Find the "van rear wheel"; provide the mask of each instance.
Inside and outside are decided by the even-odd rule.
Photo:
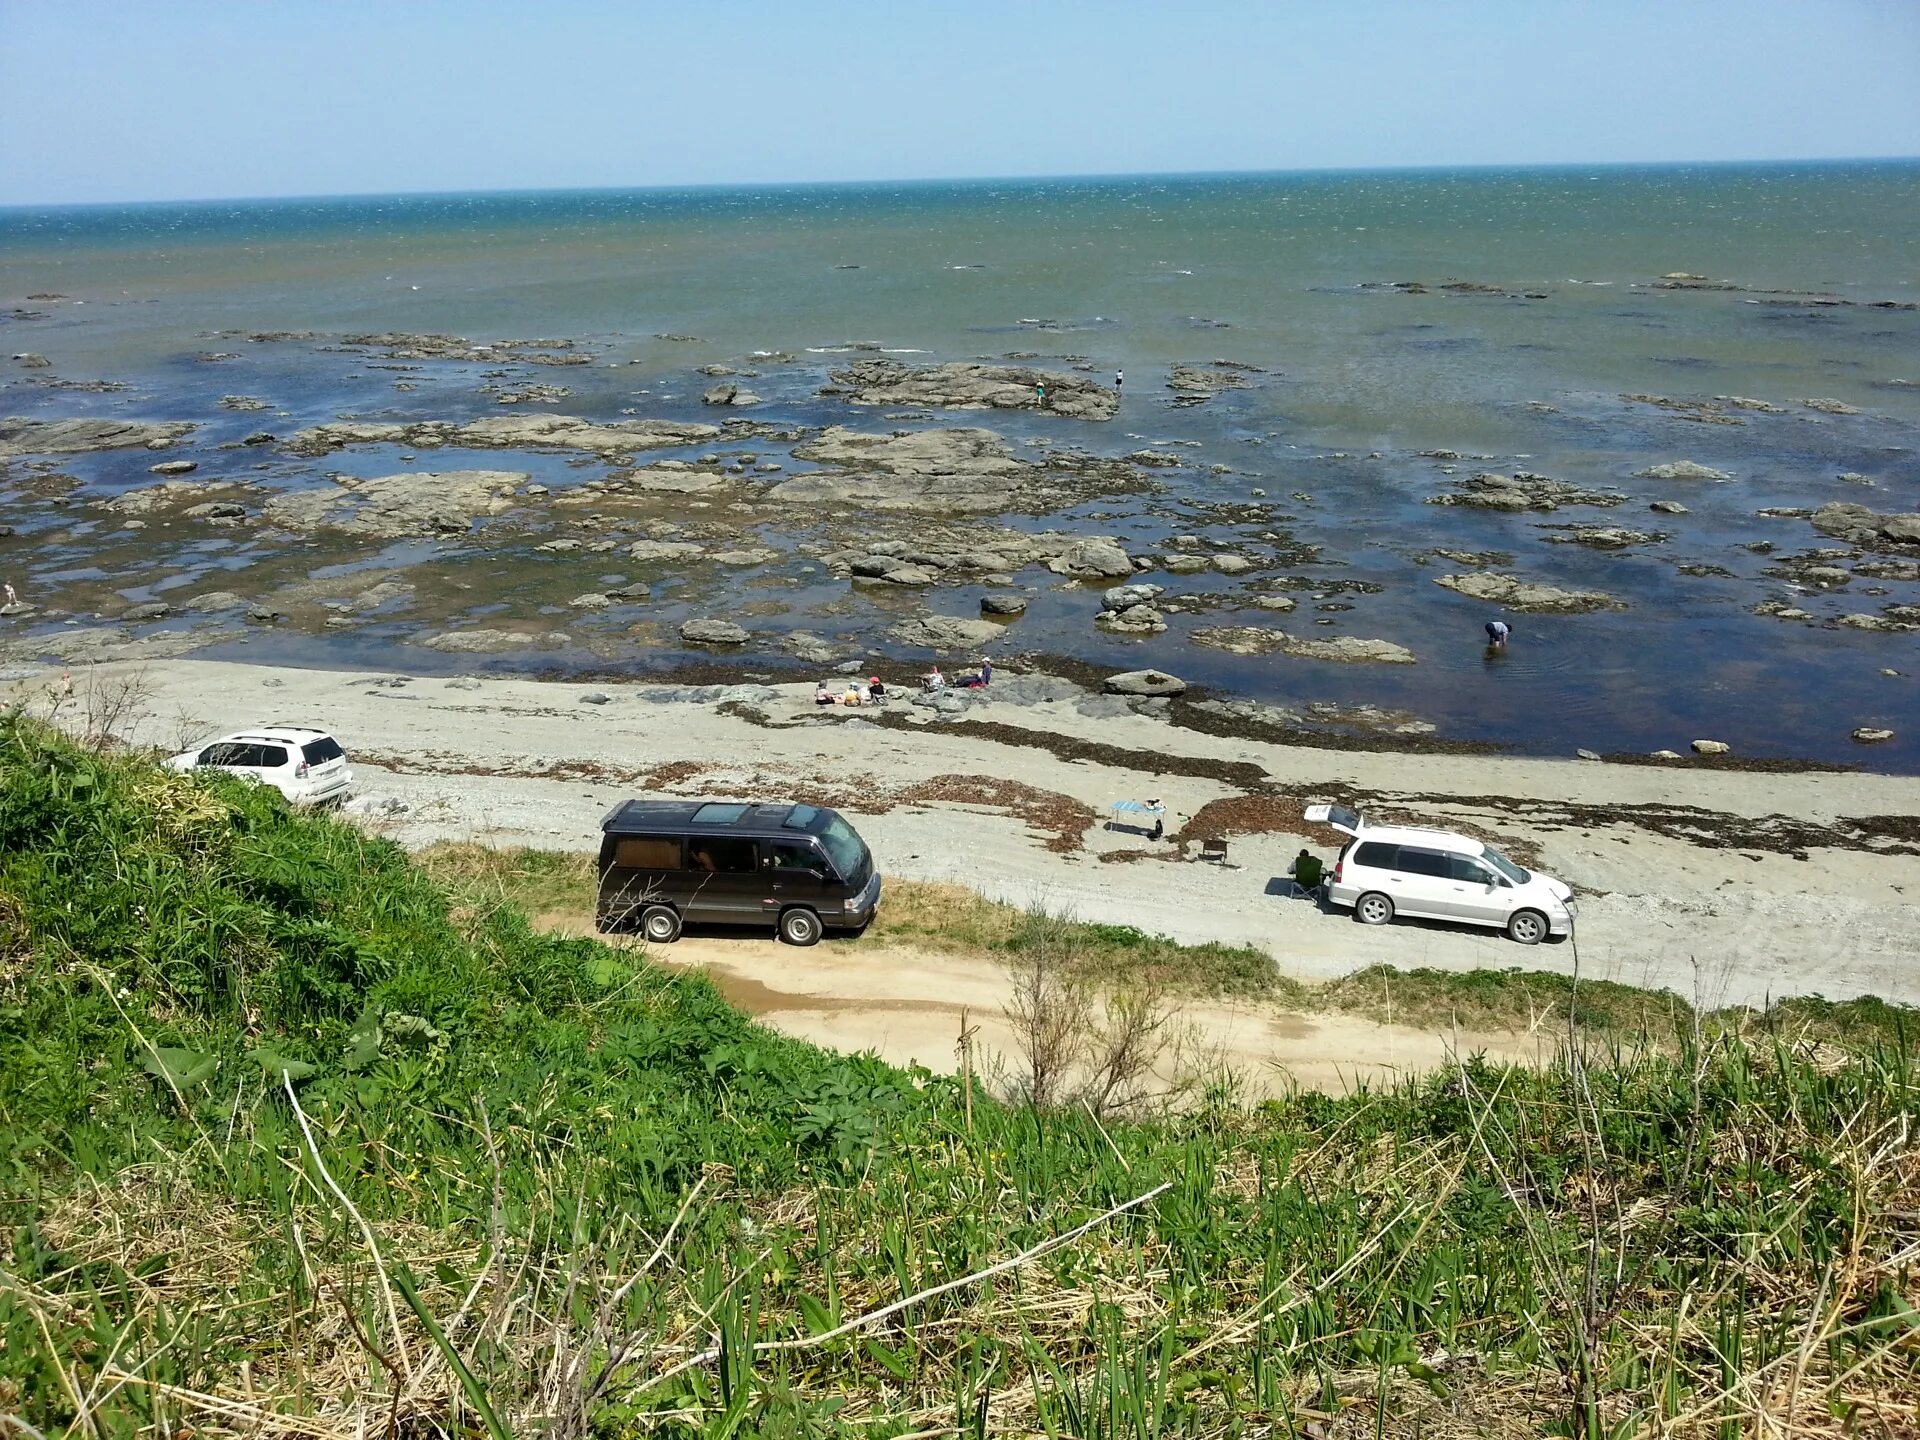
[[[795,907],[782,912],[779,919],[778,932],[781,939],[786,943],[798,946],[809,946],[818,942],[822,933],[822,926],[818,916],[810,909]]]
[[[1391,921],[1394,915],[1394,904],[1388,896],[1379,892],[1367,892],[1359,897],[1355,905],[1355,916],[1361,923],[1371,925],[1384,925]]]
[[[640,918],[639,930],[649,943],[666,944],[676,941],[681,934],[682,924],[679,914],[670,906],[657,904],[646,907]]]
[[[1549,926],[1545,916],[1534,910],[1519,910],[1511,916],[1506,927],[1509,938],[1523,945],[1536,945],[1549,934]]]

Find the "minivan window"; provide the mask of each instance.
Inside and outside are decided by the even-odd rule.
[[[1397,868],[1396,846],[1383,842],[1367,842],[1360,845],[1355,853],[1354,858],[1357,865],[1372,868],[1392,869]]]
[[[790,842],[762,841],[761,846],[763,867],[772,870],[821,874],[826,868],[824,859],[812,845]]]
[[[1481,858],[1491,865],[1515,884],[1520,885],[1528,883],[1532,878],[1531,872],[1518,865],[1490,846],[1484,848]]]
[[[862,883],[863,866],[866,858],[866,849],[859,836],[843,818],[834,813],[821,811],[818,815],[814,830],[827,852],[841,878],[851,884]]]
[[[301,747],[303,757],[309,765],[317,766],[341,757],[345,754],[342,749],[332,737],[323,737],[316,740],[304,743]]]
[[[1442,878],[1450,877],[1449,857],[1441,852],[1408,846],[1400,846],[1397,867],[1403,873]]]
[[[1494,883],[1494,876],[1487,868],[1472,858],[1457,854],[1449,854],[1448,859],[1452,879],[1459,882],[1482,886]]]
[[[751,839],[703,835],[693,837],[689,843],[687,869],[719,873],[750,873],[757,869],[756,846]]]
[[[613,861],[615,867],[638,870],[677,870],[682,868],[681,843],[679,837],[659,836],[624,836],[616,840]]]

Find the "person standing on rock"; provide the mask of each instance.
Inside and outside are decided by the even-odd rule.
[[[1114,386],[1117,396],[1123,387],[1124,375],[1123,370],[1116,370]]]
[[[1045,380],[1037,380],[1035,386],[1036,408],[1045,408],[1047,400]]]
[[[1502,652],[1506,650],[1511,631],[1509,626],[1504,620],[1497,619],[1487,622],[1485,628],[1490,649]]]

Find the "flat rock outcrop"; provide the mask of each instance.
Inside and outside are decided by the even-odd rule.
[[[1224,626],[1195,630],[1190,637],[1194,643],[1241,655],[1261,655],[1280,653],[1295,657],[1349,663],[1412,664],[1416,658],[1408,648],[1387,640],[1348,636],[1314,637],[1297,636],[1281,630],[1255,626]]]
[[[1483,471],[1472,474],[1449,492],[1430,497],[1427,503],[1509,511],[1552,511],[1562,506],[1615,506],[1627,498],[1619,493],[1592,490],[1529,471],[1506,473]]]
[[[520,414],[484,417],[464,424],[442,421],[391,423],[342,421],[301,430],[288,439],[285,448],[297,455],[320,456],[354,444],[389,444],[424,450],[452,445],[467,448],[578,450],[616,460],[639,450],[697,444],[718,438],[723,432],[717,426],[653,420],[597,422],[569,416]]]
[[[1017,496],[1042,478],[1041,468],[1012,455],[1004,439],[991,431],[972,427],[876,434],[836,426],[793,450],[794,457],[834,469],[795,476],[772,487],[770,498],[783,501],[857,503],[887,510],[986,512],[1012,508]]]
[[[1183,694],[1188,688],[1187,681],[1158,670],[1146,669],[1111,675],[1104,680],[1103,689],[1109,694],[1136,697],[1169,697]]]
[[[915,366],[887,358],[862,359],[830,374],[833,382],[820,393],[843,396],[856,404],[974,409],[1025,409],[1070,418],[1105,421],[1117,413],[1118,399],[1107,386],[1084,375],[1046,371],[1026,366],[1002,366],[968,362]]]
[[[457,471],[453,472],[409,472],[377,478],[334,476],[331,487],[277,496],[265,504],[263,515],[269,523],[297,533],[327,530],[384,538],[467,533],[478,516],[501,513],[512,507],[515,491],[530,478],[523,472]]]
[[[891,633],[904,643],[942,653],[977,649],[1006,635],[1005,627],[990,620],[939,615],[930,615],[907,620],[893,627]]]
[[[76,419],[45,421],[9,419],[0,421],[0,456],[44,454],[72,454],[132,448],[162,449],[194,430],[195,425],[185,422],[149,422],[100,419]]]
[[[1248,384],[1248,374],[1255,371],[1255,367],[1228,361],[1217,361],[1209,365],[1177,364],[1170,367],[1166,388],[1174,393],[1174,406],[1182,408],[1203,404],[1221,391],[1244,389]]]
[[[546,365],[569,366],[591,364],[593,356],[577,349],[577,342],[570,339],[524,339],[474,343],[464,337],[396,332],[386,332],[343,336],[342,345],[379,350],[385,358],[405,360],[449,360],[476,363],[498,363],[508,361]]]
[[[1616,597],[1601,592],[1564,590],[1505,574],[1480,571],[1436,577],[1435,583],[1463,595],[1514,611],[1530,613],[1575,614],[1628,608]]]
[[[1636,478],[1666,481],[1700,481],[1721,482],[1733,479],[1731,473],[1691,461],[1677,461],[1651,466],[1636,472]]]
[[[1857,545],[1906,551],[1920,548],[1920,513],[1880,513],[1858,504],[1835,502],[1820,507],[1810,516],[1810,522],[1816,530]]]

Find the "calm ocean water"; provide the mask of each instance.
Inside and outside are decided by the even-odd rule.
[[[1798,589],[1781,560],[1839,543],[1761,509],[1853,501],[1887,512],[1920,509],[1920,312],[1920,232],[1920,163],[1161,178],[463,196],[0,211],[0,307],[45,317],[7,319],[5,351],[48,354],[58,377],[126,381],[130,392],[95,395],[48,387],[9,366],[3,408],[12,415],[120,414],[201,421],[212,439],[258,426],[216,406],[225,393],[264,395],[281,413],[274,430],[350,415],[457,419],[486,411],[471,367],[432,365],[411,393],[322,346],[237,346],[212,331],[441,332],[480,338],[576,336],[611,363],[533,376],[573,387],[559,413],[703,418],[694,366],[785,350],[801,360],[754,384],[770,401],[755,418],[877,426],[878,417],[816,396],[839,345],[865,341],[927,361],[1034,352],[1128,372],[1127,409],[1106,426],[954,411],[944,423],[987,424],[1017,442],[1040,433],[1110,453],[1185,441],[1192,458],[1162,497],[1082,507],[1046,524],[1121,535],[1148,553],[1179,532],[1256,544],[1255,527],[1224,525],[1203,508],[1265,490],[1288,537],[1321,547],[1320,563],[1272,572],[1362,585],[1320,594],[1327,634],[1382,636],[1410,646],[1421,663],[1397,668],[1235,658],[1186,643],[1187,622],[1148,642],[1098,634],[1085,593],[1044,591],[1015,636],[1021,646],[1129,666],[1150,663],[1277,703],[1373,701],[1414,711],[1450,734],[1542,751],[1676,748],[1707,734],[1753,752],[1920,766],[1920,636],[1784,622],[1750,613],[1763,599],[1788,599],[1821,621],[1920,601],[1920,584],[1862,578],[1831,594]],[[29,518],[6,558],[45,586],[85,583],[133,598],[166,581],[284,564],[284,556],[102,547]],[[1516,619],[1519,640],[1505,665],[1486,665],[1476,640],[1490,609],[1434,586],[1433,547],[1507,551],[1524,577],[1619,595],[1621,613]],[[1615,509],[1501,515],[1422,503],[1479,468],[1525,469],[1634,497]],[[1191,410],[1169,407],[1165,368],[1217,357],[1261,367],[1259,383]],[[397,664],[404,628],[280,642],[285,652]],[[1570,521],[1662,530],[1665,541],[1610,553],[1554,542],[1540,527]],[[794,625],[861,633],[874,622],[793,576]],[[1625,396],[1689,401],[1736,394],[1783,407],[1712,425]],[[273,464],[269,481],[399,468],[377,455]],[[1684,458],[1732,472],[1733,482],[1659,485],[1633,477],[1647,466]],[[137,459],[98,455],[65,468],[104,491],[145,479]],[[1897,740],[1864,753],[1847,738],[1861,724],[1894,727]],[[1733,289],[1656,289],[1673,271],[1712,277]],[[973,592],[933,592],[932,607],[967,614]],[[555,463],[489,454],[474,463],[548,471]],[[1659,497],[1684,500],[1686,517],[1650,516]],[[192,358],[214,348],[245,352],[215,367]],[[1806,398],[1836,399],[1859,414],[1806,408]],[[1427,450],[1465,455],[1450,478]],[[659,615],[685,613],[669,585]],[[636,647],[635,668],[668,658]]]

